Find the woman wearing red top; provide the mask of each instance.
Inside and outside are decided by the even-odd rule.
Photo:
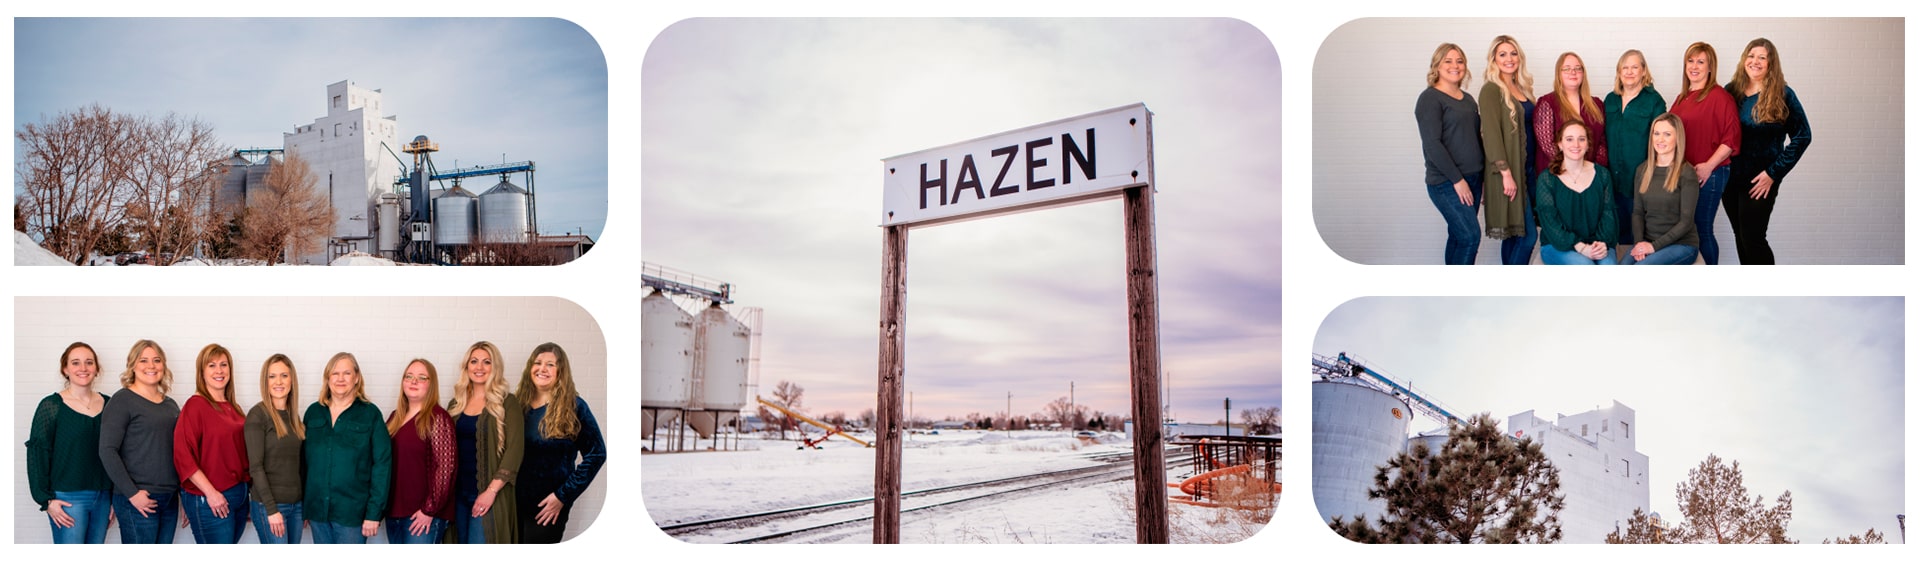
[[[434,544],[439,540],[454,515],[451,493],[456,465],[454,427],[449,413],[439,406],[437,372],[431,363],[423,359],[414,359],[407,366],[402,375],[402,392],[395,409],[387,418],[387,429],[392,440],[394,469],[392,495],[388,510],[388,543],[393,544]]]
[[[1533,124],[1537,155],[1555,155],[1561,125],[1568,121],[1580,121],[1590,135],[1586,161],[1605,167],[1609,162],[1604,130],[1605,115],[1601,99],[1591,95],[1589,83],[1582,59],[1574,53],[1566,52],[1559,56],[1555,65],[1556,76],[1553,91],[1540,97],[1536,104]],[[1545,172],[1558,158],[1536,158],[1535,173]]]
[[[1703,261],[1710,265],[1718,264],[1718,249],[1714,228],[1718,208],[1730,176],[1729,162],[1741,146],[1741,130],[1736,105],[1731,95],[1716,83],[1717,56],[1713,48],[1705,42],[1695,42],[1685,51],[1684,72],[1685,91],[1675,98],[1670,112],[1680,117],[1687,133],[1684,160],[1694,164],[1701,186],[1695,217]]]
[[[183,506],[197,544],[235,544],[249,521],[248,485],[250,481],[245,440],[245,415],[236,406],[229,351],[218,344],[210,344],[201,350],[196,360],[196,391],[183,408],[174,430],[173,459],[184,493]]]

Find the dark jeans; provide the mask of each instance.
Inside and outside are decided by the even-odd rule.
[[[1501,241],[1501,256],[1503,265],[1530,265],[1538,235],[1538,231],[1533,206],[1532,182],[1518,189],[1528,192],[1527,207],[1523,214],[1524,224],[1524,235],[1516,237],[1510,237]]]
[[[275,536],[272,532],[268,513],[263,505],[257,501],[249,500],[249,513],[260,544],[301,544],[303,526],[302,504],[298,502],[276,504],[277,509],[283,520],[283,526],[286,533],[284,537]]]
[[[209,496],[202,496],[187,492],[182,492],[182,498],[191,530],[197,544],[237,544],[247,524],[251,502],[248,498],[248,483],[242,482],[217,493],[227,502],[228,512],[225,518],[215,516],[208,501]]]
[[[1748,170],[1743,166],[1732,174],[1728,187],[1728,192],[1723,201],[1736,241],[1736,249],[1741,264],[1776,264],[1775,257],[1767,238],[1767,231],[1781,185],[1776,179],[1766,197],[1756,199],[1750,195],[1753,185],[1752,178],[1765,170]]]
[[[486,516],[475,518],[471,516],[475,499],[460,499],[456,505],[454,524],[456,535],[455,542],[459,544],[486,544],[486,540],[484,523]]]
[[[1445,265],[1473,265],[1478,253],[1481,234],[1481,227],[1478,216],[1478,209],[1483,192],[1480,173],[1464,175],[1474,202],[1471,206],[1462,204],[1452,182],[1427,186],[1430,198],[1447,223],[1447,237],[1444,254]]]
[[[122,544],[172,544],[177,529],[179,512],[178,497],[176,493],[154,494],[150,492],[149,497],[158,503],[157,508],[144,516],[135,510],[128,497],[115,495],[113,499],[114,514],[118,522]]]
[[[1714,169],[1701,187],[1695,219],[1701,245],[1699,249],[1706,265],[1718,265],[1719,249],[1714,231],[1714,226],[1721,200],[1728,184],[1730,175],[1730,167],[1724,164]]]
[[[307,523],[312,531],[315,544],[366,544],[368,537],[362,535],[362,529],[360,525],[342,525],[325,521],[311,521]]]
[[[48,517],[52,530],[54,544],[103,544],[105,540],[113,498],[111,490],[98,490],[96,491],[54,491],[54,499],[70,503],[62,509],[75,522],[69,527],[62,527],[52,522],[52,516]]]
[[[387,543],[392,544],[438,544],[446,529],[448,521],[436,518],[432,518],[427,532],[421,535],[414,535],[411,531],[412,519],[408,517],[394,518],[390,517],[386,519],[387,533]]]
[[[1552,265],[1613,265],[1617,263],[1611,253],[1607,256],[1598,260],[1588,258],[1575,251],[1562,251],[1550,245],[1541,247],[1541,258],[1543,264]]]

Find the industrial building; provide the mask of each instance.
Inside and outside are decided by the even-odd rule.
[[[1420,443],[1437,450],[1448,440],[1445,427],[1409,436],[1412,415],[1416,412],[1433,422],[1459,421],[1452,411],[1411,388],[1343,354],[1334,357],[1314,355],[1313,410],[1313,496],[1323,521],[1331,522],[1335,516],[1377,518],[1385,512],[1385,501],[1366,498],[1376,472],[1392,458]],[[1635,437],[1639,431],[1633,410],[1615,401],[1611,406],[1573,415],[1557,415],[1554,421],[1543,420],[1531,410],[1508,417],[1505,432],[1513,439],[1532,438],[1559,471],[1564,507],[1559,515],[1564,543],[1600,543],[1618,527],[1624,528],[1634,509],[1650,510],[1647,479],[1648,457],[1635,449]]]
[[[716,439],[717,433],[738,421],[743,408],[753,401],[757,379],[760,308],[742,307],[738,317],[721,306],[732,303],[731,285],[643,263],[642,283],[654,290],[642,300],[642,438],[649,441],[649,450],[695,450],[700,439]],[[706,304],[691,314],[670,295],[694,304]],[[656,441],[657,429],[668,428],[664,447]],[[689,444],[688,429],[696,435]]]

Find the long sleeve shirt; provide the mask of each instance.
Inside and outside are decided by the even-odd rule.
[[[183,491],[200,496],[216,495],[236,484],[249,481],[249,462],[244,430],[245,417],[236,406],[226,403],[216,404],[199,395],[187,399],[173,432],[173,461]],[[204,493],[190,478],[200,472],[217,491]]]
[[[112,396],[100,415],[101,425],[99,457],[117,495],[131,497],[144,490],[152,497],[171,495],[178,490],[179,477],[173,463],[173,431],[181,410],[172,398],[165,397],[158,403],[148,400],[130,388],[123,388]]]
[[[1645,86],[1630,102],[1625,100],[1617,93],[1609,93],[1604,100],[1606,138],[1609,149],[1608,169],[1614,180],[1615,193],[1624,195],[1635,192],[1627,187],[1638,182],[1634,171],[1646,160],[1651,122],[1666,110],[1667,104],[1662,95],[1651,86]]]
[[[1562,251],[1572,251],[1576,243],[1600,241],[1610,243],[1618,236],[1617,207],[1611,195],[1611,178],[1606,168],[1595,165],[1594,177],[1583,191],[1575,192],[1553,174],[1543,174],[1538,177],[1536,189],[1537,200],[1536,209],[1542,244],[1551,246]]]
[[[605,462],[606,450],[597,422],[585,400],[575,397],[574,407],[580,422],[580,431],[574,437],[545,438],[540,426],[550,406],[544,406],[528,411],[525,418],[525,452],[517,487],[523,505],[530,509],[548,495],[554,495],[570,508],[593,480]]]
[[[316,402],[306,410],[304,418],[307,434],[304,446],[308,465],[304,491],[303,512],[307,520],[357,527],[364,521],[379,521],[383,516],[391,485],[392,463],[391,442],[378,408],[363,400],[356,400],[334,421],[329,407]]]
[[[1729,147],[1733,151],[1728,157],[1737,156],[1742,146],[1742,134],[1736,106],[1730,92],[1717,85],[1708,85],[1705,100],[1695,100],[1700,96],[1699,91],[1687,91],[1674,100],[1670,111],[1680,118],[1685,130],[1686,142],[1684,149],[1684,160],[1695,165],[1707,164],[1721,145]],[[1717,165],[1728,164],[1724,161]]]
[[[1536,173],[1544,172],[1558,159],[1559,128],[1563,125],[1558,92],[1550,92],[1538,98],[1534,112],[1534,138],[1540,158],[1536,159]],[[1577,113],[1582,124],[1586,125],[1589,140],[1587,160],[1604,168],[1609,162],[1606,128],[1602,124],[1603,116],[1589,111],[1586,104],[1580,104]],[[1590,97],[1595,108],[1602,107],[1602,100]]]
[[[396,518],[410,517],[416,510],[432,517],[450,520],[454,518],[452,494],[457,463],[455,450],[454,423],[446,411],[438,406],[427,406],[430,408],[405,421],[392,436],[394,468],[392,499],[387,515]],[[418,417],[430,417],[433,424],[425,440],[418,433],[417,421]],[[395,412],[388,419],[405,415]]]
[[[1793,89],[1785,86],[1785,102],[1788,114],[1780,122],[1759,122],[1754,119],[1754,108],[1760,96],[1744,96],[1744,93],[1733,94],[1737,106],[1741,129],[1741,135],[1738,155],[1743,169],[1756,172],[1763,171],[1777,184],[1795,167],[1811,141],[1811,134],[1806,115]]]
[[[67,405],[58,392],[43,399],[34,411],[27,448],[27,470],[31,496],[43,512],[57,491],[94,491],[110,489],[112,485],[99,458],[100,417],[80,414]],[[108,399],[101,393],[102,402]]]
[[[1644,162],[1639,170],[1654,169],[1646,192],[1636,194],[1631,220],[1634,242],[1649,242],[1657,251],[1675,243],[1698,247],[1700,243],[1694,216],[1698,201],[1699,183],[1696,172],[1689,166],[1659,167],[1650,162]],[[1667,192],[1665,188],[1668,174],[1672,174],[1676,169],[1679,174],[1675,191]],[[1640,173],[1635,173],[1633,186],[1637,187]]]
[[[279,514],[278,504],[302,502],[303,486],[302,468],[304,460],[303,439],[292,430],[294,414],[290,410],[282,416],[288,419],[285,423],[289,428],[285,436],[279,436],[268,414],[269,407],[263,403],[255,405],[249,412],[244,427],[252,481],[250,496],[261,503],[268,514]]]
[[[1464,179],[1466,174],[1477,174],[1483,171],[1483,154],[1479,136],[1480,120],[1477,104],[1471,95],[1463,92],[1460,99],[1455,99],[1435,88],[1429,87],[1420,94],[1416,102],[1415,115],[1425,163],[1425,181],[1427,185],[1451,184]]]

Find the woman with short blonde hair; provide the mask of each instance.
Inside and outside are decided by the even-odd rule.
[[[1617,63],[1614,89],[1604,98],[1605,137],[1609,147],[1609,172],[1613,179],[1613,193],[1619,217],[1629,217],[1633,214],[1635,199],[1633,185],[1636,175],[1647,154],[1641,151],[1648,146],[1648,134],[1654,118],[1665,113],[1667,102],[1653,86],[1653,77],[1641,52],[1629,49],[1622,54]],[[1634,241],[1629,223],[1622,221],[1618,242]]]
[[[1478,252],[1480,233],[1478,206],[1482,190],[1483,153],[1479,137],[1480,119],[1477,103],[1464,89],[1471,77],[1463,50],[1453,43],[1443,43],[1434,52],[1427,75],[1427,86],[1416,99],[1415,116],[1425,161],[1425,181],[1429,198],[1441,214],[1448,228],[1443,260],[1447,264],[1472,264]]]
[[[129,351],[126,367],[120,378],[124,388],[115,393],[102,411],[99,456],[115,490],[114,514],[118,518],[122,544],[172,544],[177,525],[180,480],[173,461],[174,427],[180,415],[179,405],[167,395],[173,376],[168,367],[164,350],[153,340],[139,340]]]
[[[319,400],[305,411],[304,422],[308,435],[304,445],[308,470],[305,482],[305,514],[316,544],[363,544],[378,532],[390,491],[392,462],[391,446],[379,409],[366,399],[361,368],[353,355],[341,351],[326,363],[326,386]]]

